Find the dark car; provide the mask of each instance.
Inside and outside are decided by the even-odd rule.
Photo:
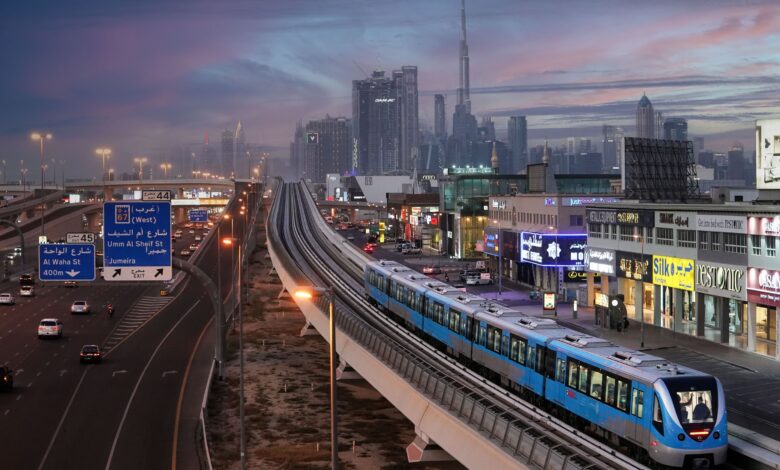
[[[101,362],[102,356],[100,349],[97,345],[84,345],[81,350],[80,355],[80,363],[93,362]]]
[[[31,274],[22,274],[19,279],[20,285],[21,286],[34,285],[35,283],[34,276]]]
[[[13,390],[13,370],[6,366],[0,366],[0,390]]]

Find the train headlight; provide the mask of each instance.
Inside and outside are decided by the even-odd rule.
[[[685,437],[686,436],[682,433],[679,433],[677,437],[679,441],[684,441]]]
[[[721,434],[717,431],[716,430],[713,434],[713,438],[715,439],[719,439],[720,435]]]

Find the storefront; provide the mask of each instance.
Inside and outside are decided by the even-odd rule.
[[[772,356],[778,356],[777,343],[778,306],[780,308],[780,271],[756,268],[750,267],[748,271],[748,298],[751,310],[755,310],[755,336],[756,340],[755,351]]]
[[[695,305],[694,287],[695,283],[695,261],[691,259],[657,255],[653,255],[652,261],[653,265],[652,274],[653,282],[656,286],[657,299],[661,306],[661,310],[663,326],[692,335],[696,335],[696,327],[697,315]]]
[[[607,282],[610,276],[614,277],[616,274],[616,252],[613,250],[602,248],[587,246],[585,252],[585,270],[587,274],[587,287],[585,299],[579,299],[585,306],[598,305],[596,301],[600,298],[599,294],[606,294],[608,289],[604,288],[603,284]]]
[[[620,251],[616,251],[616,275],[618,279],[618,293],[623,294],[627,313],[632,318],[638,321],[641,319],[637,306],[644,305],[643,309],[645,322],[661,325],[661,319],[653,316],[655,301],[657,296],[653,286],[653,278],[651,270],[652,259],[651,255]]]
[[[564,268],[575,269],[583,269],[585,264],[585,253],[587,236],[583,234],[558,234],[527,232],[521,232],[519,238],[520,263],[533,265],[535,287],[548,291],[558,292],[562,299],[570,299],[576,295],[576,286],[568,286],[564,277]]]
[[[697,314],[700,318],[701,327],[697,331],[697,336],[703,336],[711,340],[729,344],[743,349],[746,348],[747,318],[747,295],[745,267],[698,261],[695,267],[695,288],[697,295]]]

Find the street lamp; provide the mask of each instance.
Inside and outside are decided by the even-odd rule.
[[[308,287],[310,288],[301,289],[294,291],[294,297],[301,300],[311,301],[318,297],[322,297],[326,298],[328,302],[329,322],[329,331],[330,343],[329,347],[330,365],[330,397],[331,431],[331,468],[334,470],[338,469],[338,445],[337,422],[337,411],[336,406],[337,394],[336,371],[336,326],[334,305],[335,301],[334,293],[332,288]]]
[[[243,332],[243,309],[240,301],[241,295],[241,245],[236,238],[222,238],[223,245],[232,248],[233,244],[237,245],[238,249],[239,267],[238,272],[237,285],[239,302],[238,304],[239,326],[239,358],[240,362],[239,379],[239,398],[240,428],[240,458],[242,470],[246,468],[246,457],[245,448],[246,444],[245,427],[244,370]]]
[[[147,162],[149,160],[145,157],[136,157],[135,159],[134,157],[134,162],[139,164],[139,181],[142,182],[143,180],[143,164]]]
[[[645,322],[644,315],[644,269],[643,269],[639,276],[642,276],[641,282],[641,286],[640,299],[641,304],[639,308],[640,316],[640,349],[644,349],[644,340],[645,336],[644,331],[644,326]],[[644,234],[641,235],[635,234],[634,239],[640,238],[641,242],[641,257],[640,262],[643,267],[644,265]],[[640,228],[641,231],[645,229]]]
[[[102,179],[105,183],[106,177],[106,159],[110,158],[112,151],[108,148],[97,148],[95,151],[97,155],[100,155],[102,160]]]
[[[31,140],[40,142],[40,158],[41,180],[41,196],[42,200],[41,219],[41,236],[45,236],[45,220],[44,216],[45,210],[44,178],[44,141],[53,139],[53,135],[49,133],[41,133],[35,132],[31,134]]]
[[[160,166],[161,170],[162,168],[164,172],[164,178],[167,179],[168,169],[169,171],[172,167],[172,164],[170,163],[162,163]]]

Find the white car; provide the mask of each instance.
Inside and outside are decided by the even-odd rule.
[[[53,336],[59,338],[61,338],[63,334],[63,325],[58,319],[54,318],[45,318],[40,321],[38,328],[38,338],[50,337]]]
[[[482,278],[481,275],[471,275],[466,278],[466,285],[481,285],[492,284],[492,278]]]
[[[189,246],[189,250],[193,252],[198,249],[198,244],[197,244],[194,243]]]
[[[196,232],[193,230],[189,230],[188,232],[189,234],[193,234]]]
[[[182,249],[180,253],[181,256],[189,256],[191,255],[191,251],[187,249]]]
[[[0,295],[0,304],[5,305],[13,305],[15,304],[15,300],[12,294],[8,293],[3,293],[1,294]]]
[[[87,301],[83,300],[77,300],[72,303],[71,308],[71,314],[82,313],[86,313],[86,314],[90,313],[90,307]]]
[[[33,286],[22,286],[20,289],[20,296],[25,297],[30,297],[34,296],[34,290]]]
[[[194,239],[194,240],[200,242],[198,241],[202,241],[202,237],[200,235],[196,235]]]

